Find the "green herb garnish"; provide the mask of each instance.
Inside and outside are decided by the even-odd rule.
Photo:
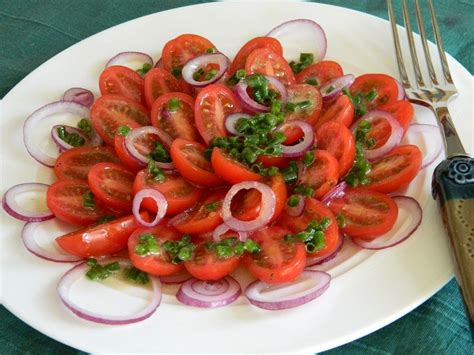
[[[182,67],[176,67],[171,70],[171,74],[175,77],[179,79],[181,77],[182,71]]]
[[[125,137],[130,133],[132,129],[130,127],[123,125],[125,126],[121,126],[117,129],[118,135]]]
[[[132,266],[133,267],[128,267],[124,268],[123,273],[124,277],[136,283],[142,284],[146,284],[149,282],[149,278],[147,273],[140,270]]]
[[[302,184],[298,185],[293,189],[293,191],[294,193],[303,195],[304,196],[309,197],[313,197],[314,193],[314,189],[312,187]]]
[[[142,67],[142,68],[137,69],[136,72],[142,76],[144,76],[151,68],[152,70],[152,65],[149,63],[144,63]]]
[[[300,55],[299,62],[291,61],[289,64],[293,72],[296,74],[300,72],[304,69],[306,68],[314,62],[314,55],[311,53],[300,53]]]
[[[303,157],[303,164],[308,167],[312,165],[315,159],[314,152],[310,151],[306,151]]]
[[[370,182],[367,176],[371,170],[371,165],[364,156],[364,149],[371,147],[375,144],[375,141],[371,139],[367,140],[366,135],[370,130],[372,126],[370,122],[364,120],[359,123],[357,128],[355,136],[356,140],[356,151],[354,165],[350,171],[344,179],[350,186],[355,187],[361,185],[366,185]]]
[[[282,170],[282,174],[284,179],[287,184],[292,184],[296,182],[298,178],[299,170],[298,172],[298,167],[295,161],[291,160],[293,161],[290,161],[288,167]]]
[[[219,258],[223,259],[227,259],[234,256],[238,256],[242,255],[246,251],[252,253],[256,253],[260,251],[260,247],[254,240],[248,239],[244,242],[240,241],[235,237],[231,237],[222,240],[218,242],[205,242],[205,248],[210,251],[214,252]]]
[[[180,109],[181,105],[181,103],[179,99],[177,98],[171,98],[168,103],[169,110],[173,113],[178,111]]]
[[[322,249],[326,244],[325,237],[325,233],[326,229],[330,226],[331,222],[328,217],[323,217],[321,221],[313,220],[310,222],[305,230],[294,234],[289,234],[285,236],[285,240],[289,242],[296,241],[300,241],[305,243],[305,248],[308,253],[313,253],[318,251]]]
[[[88,191],[82,195],[83,199],[83,207],[88,208],[94,208],[95,206],[94,196],[91,190]]]
[[[317,78],[313,77],[310,77],[305,80],[305,83],[310,85],[317,86],[319,85],[319,82]]]
[[[286,111],[293,112],[297,112],[310,108],[312,105],[311,101],[307,100],[299,102],[296,103],[292,102],[287,102],[285,108]]]
[[[104,265],[99,264],[96,259],[92,258],[88,258],[86,263],[91,268],[86,272],[86,276],[91,280],[97,281],[99,280],[103,280],[107,278],[120,269],[120,266],[118,262],[114,262]]]
[[[117,218],[113,215],[105,215],[98,218],[100,219],[97,220],[97,224],[103,224],[111,221]]]
[[[195,247],[192,243],[189,235],[185,234],[180,241],[174,241],[168,240],[162,245],[163,249],[169,253],[172,263],[178,264],[185,261],[189,260],[192,258]]]
[[[346,220],[345,216],[341,213],[338,213],[335,218],[336,218],[337,224],[339,228],[344,228],[346,225]]]
[[[161,142],[157,141],[156,140],[155,147],[150,153],[150,158],[156,162],[171,162],[171,157],[169,153],[165,148]]]
[[[147,233],[140,235],[139,240],[139,241],[135,246],[135,253],[141,256],[152,254],[156,254],[160,253],[161,249],[160,246],[152,233]]]
[[[157,166],[155,161],[152,159],[150,159],[147,166],[147,171],[150,176],[155,180],[159,182],[164,182],[166,178],[166,176],[162,170]]]
[[[204,205],[204,210],[205,208],[206,212],[211,212],[216,211],[219,207],[221,203],[220,201],[214,201],[216,202],[206,203],[208,204]]]
[[[293,194],[293,195],[290,196],[287,201],[287,206],[290,207],[296,207],[299,203],[301,199],[301,196]]]
[[[77,127],[83,131],[84,133],[88,134],[92,133],[92,127],[91,122],[87,119],[83,118],[78,122]]]
[[[85,139],[77,133],[74,133],[76,132],[71,133],[67,131],[65,126],[58,126],[57,129],[58,137],[65,142],[74,147],[76,147],[83,146],[85,143]]]

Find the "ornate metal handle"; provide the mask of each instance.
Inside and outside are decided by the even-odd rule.
[[[435,108],[435,113],[441,126],[442,131],[446,150],[446,153],[448,157],[459,155],[465,155],[465,150],[460,140],[453,123],[447,107],[444,105]]]

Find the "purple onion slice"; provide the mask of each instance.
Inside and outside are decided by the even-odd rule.
[[[132,211],[135,218],[140,225],[147,227],[153,227],[157,225],[166,214],[168,206],[168,202],[162,193],[157,190],[150,188],[146,188],[141,190],[136,193],[133,199]],[[156,203],[157,207],[157,214],[152,222],[148,222],[143,219],[140,213],[140,207],[142,202],[145,198],[151,199]]]
[[[292,207],[291,208],[288,204],[288,199],[287,202],[285,205],[285,212],[289,215],[293,217],[297,217],[301,215],[303,213],[305,205],[305,200],[304,196],[300,195],[295,195],[298,196],[299,200],[296,206]]]
[[[277,130],[282,131],[289,127],[296,127],[300,128],[303,133],[302,139],[297,143],[293,145],[286,145],[282,144],[282,156],[294,158],[295,157],[300,157],[313,146],[315,137],[314,136],[314,132],[312,126],[306,122],[301,120],[291,120],[284,123],[276,128]]]
[[[176,296],[180,302],[191,306],[209,308],[219,307],[227,305],[235,301],[241,295],[241,288],[238,282],[230,276],[226,276],[225,278],[215,281],[204,281],[193,278],[186,281],[182,284]]]
[[[2,199],[2,207],[9,215],[19,220],[29,222],[40,222],[54,218],[54,214],[46,207],[46,195],[49,185],[40,183],[23,183],[10,187],[5,193]],[[28,194],[28,202],[34,201],[35,205],[33,210],[25,207],[24,202],[20,203],[16,200],[25,195]]]
[[[421,167],[421,169],[425,168],[432,164],[440,155],[444,147],[440,129],[437,125],[423,124],[411,124],[406,132],[402,143],[415,144],[422,150],[423,156]]]
[[[270,109],[270,107],[261,104],[257,102],[251,98],[247,91],[248,85],[245,79],[240,81],[235,87],[235,92],[241,103],[244,110],[253,113],[259,113],[268,112]],[[286,88],[283,83],[274,77],[265,75],[265,78],[269,81],[269,85],[271,86],[279,92],[280,96],[279,100],[283,103],[287,102],[288,94]]]
[[[347,74],[340,77],[331,80],[321,87],[320,91],[322,95],[323,100],[329,101],[335,98],[341,94],[343,89],[349,87],[355,81],[355,76],[351,74]]]
[[[88,135],[81,130],[75,127],[66,125],[54,125],[51,130],[51,136],[53,140],[56,144],[61,152],[68,150],[75,147],[65,141],[59,136],[58,129],[63,128],[67,133],[79,135],[84,141],[84,145],[83,143],[82,146],[92,145],[92,142]]]
[[[212,236],[214,241],[217,242],[221,241],[221,236],[223,235],[231,229],[224,223],[223,223],[214,229]],[[240,241],[244,242],[248,237],[248,233],[240,231],[241,232],[237,232]]]
[[[224,55],[220,53],[215,53],[213,54],[204,54],[194,58],[190,60],[186,63],[182,69],[182,77],[187,83],[196,87],[202,87],[213,83],[219,80],[225,73],[230,63],[229,59]],[[194,75],[199,69],[203,69],[210,64],[214,64],[219,66],[219,68],[215,74],[208,80],[200,81],[194,80]]]
[[[110,59],[106,64],[106,68],[113,66],[119,65],[128,67],[133,70],[137,70],[142,68],[144,64],[150,64],[153,68],[153,59],[147,54],[142,52],[132,51],[123,52],[119,53]]]
[[[344,235],[341,233],[339,236],[339,240],[336,249],[329,255],[320,257],[316,256],[313,256],[313,257],[309,254],[307,255],[306,264],[307,267],[318,265],[320,265],[329,261],[336,257],[337,255],[341,250],[343,246],[344,242]]]
[[[193,277],[184,269],[173,275],[165,276],[160,276],[160,281],[164,284],[180,284],[188,280]]]
[[[244,113],[239,113],[241,112],[237,113],[233,113],[226,117],[225,122],[225,127],[228,133],[232,134],[233,135],[242,136],[244,135],[240,133],[236,130],[235,126],[237,122],[240,118],[251,118],[251,115]]]
[[[93,93],[89,90],[84,88],[75,87],[69,89],[64,92],[62,100],[65,101],[70,101],[78,103],[87,107],[90,107],[94,101],[94,97]]]

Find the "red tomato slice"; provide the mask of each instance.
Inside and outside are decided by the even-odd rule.
[[[293,233],[304,231],[312,220],[316,220],[319,222],[325,217],[329,219],[330,221],[329,227],[325,231],[325,247],[314,253],[308,253],[308,256],[315,257],[324,257],[333,253],[338,246],[339,240],[342,236],[340,235],[336,220],[330,209],[320,202],[312,198],[305,198],[305,207],[302,215],[297,217],[290,216],[284,212],[278,222],[282,227],[287,228]]]
[[[226,259],[218,257],[214,252],[210,251],[206,248],[204,242],[203,244],[198,245],[194,251],[193,259],[184,263],[186,270],[194,277],[201,280],[218,280],[224,277],[236,269],[240,262],[240,257],[234,256]]]
[[[153,104],[151,112],[151,121],[153,126],[160,128],[169,134],[173,139],[177,138],[181,138],[189,140],[196,141],[200,139],[194,120],[194,108],[195,102],[193,98],[187,94],[176,92],[169,92],[158,97]],[[179,100],[179,108],[175,110],[171,110],[169,104],[171,100]]]
[[[366,106],[368,111],[372,110],[378,107],[395,102],[398,96],[398,86],[396,81],[393,77],[383,74],[365,74],[356,78],[350,89],[352,95],[354,96],[360,94],[367,95],[374,90],[377,95],[373,100],[365,100]]]
[[[202,89],[196,98],[194,110],[195,120],[196,126],[200,134],[206,143],[209,144],[213,138],[227,136],[227,131],[224,124],[225,118],[232,113],[241,112],[241,107],[239,102],[235,97],[232,91],[227,87],[222,84],[211,84]]]
[[[84,206],[84,194],[85,194],[91,191],[86,181],[80,180],[64,180],[62,181],[57,181],[48,188],[47,195],[47,206],[53,213],[55,217],[68,223],[76,225],[89,225],[96,222],[101,217],[112,213],[97,203],[93,206],[88,207]]]
[[[309,66],[302,71],[296,76],[296,80],[298,84],[307,84],[314,85],[318,89],[322,87],[326,83],[331,80],[343,76],[343,70],[341,66],[337,63],[333,61],[322,61],[317,63],[316,63]]]
[[[90,226],[68,234],[56,238],[56,241],[61,248],[67,252],[73,255],[85,258],[92,256],[95,257],[111,255],[127,248],[127,242],[129,237],[139,226],[133,215],[114,220],[107,223]],[[142,212],[142,218],[148,221],[148,215]]]
[[[181,91],[181,85],[178,79],[176,79],[173,75],[161,68],[153,68],[145,74],[144,83],[144,94],[147,107],[151,109],[154,102],[158,97],[164,94],[171,92],[176,92]]]
[[[261,249],[260,253],[246,254],[244,257],[244,262],[250,273],[258,279],[268,284],[277,284],[290,282],[296,279],[305,268],[306,260],[306,251],[303,243],[299,242],[289,242],[285,241],[284,237],[292,232],[279,226],[272,226],[256,231],[250,237],[259,244]]]
[[[396,101],[392,103],[384,105],[379,107],[380,110],[388,112],[394,115],[394,116],[403,128],[405,133],[412,121],[414,115],[414,111],[413,106],[408,100],[402,100],[400,101]]]
[[[383,117],[375,117],[371,122],[371,126],[370,130],[366,133],[366,139],[370,139],[374,141],[374,146],[373,144],[372,149],[378,148],[384,145],[392,133],[392,129],[390,123]]]
[[[90,188],[95,197],[105,206],[113,210],[126,212],[131,211],[133,198],[133,193],[132,188],[135,176],[135,174],[118,164],[105,162],[94,165],[89,172],[88,176],[88,180]]]
[[[316,130],[320,128],[324,123],[329,122],[339,122],[343,124],[347,127],[351,126],[354,116],[354,107],[350,99],[347,95],[341,95],[335,100],[331,102],[330,106],[321,113],[320,117],[315,126]]]
[[[396,204],[388,195],[381,193],[365,189],[348,189],[343,197],[331,199],[328,207],[336,214],[344,215],[345,225],[342,229],[344,233],[352,237],[360,238],[366,240],[371,240],[391,230],[396,221],[398,214],[398,208]]]
[[[175,215],[195,205],[202,195],[202,190],[190,183],[181,176],[165,172],[165,180],[162,182],[155,180],[148,173],[146,169],[139,171],[135,178],[133,189],[134,194],[144,188],[152,188],[162,193],[165,197],[168,203],[167,216]],[[152,212],[156,212],[157,210],[156,203],[150,199],[144,199],[142,203],[143,207]]]
[[[248,56],[246,61],[245,68],[247,75],[258,74],[273,76],[280,80],[280,81],[286,85],[292,85],[296,83],[294,75],[287,61],[279,54],[267,48],[258,48],[251,52]]]
[[[327,122],[318,129],[316,133],[316,142],[318,149],[322,149],[327,151],[335,157],[339,165],[339,176],[344,176],[352,166],[355,158],[355,140],[350,130],[344,125],[338,122]]]
[[[167,251],[164,250],[163,245],[166,240],[178,240],[183,236],[172,227],[168,226],[166,220],[162,220],[158,226],[149,229],[143,228],[136,229],[131,235],[128,240],[128,254],[131,262],[136,268],[155,276],[165,276],[173,274],[183,269],[183,264],[173,264],[171,258]],[[136,245],[140,243],[140,237],[146,234],[152,234],[160,248],[160,253],[145,255],[138,255],[135,249]]]
[[[143,165],[140,163],[130,154],[125,146],[125,142],[126,136],[121,135],[117,132],[114,138],[114,147],[115,151],[121,162],[125,167],[131,171],[136,172],[139,170],[143,169]],[[132,129],[139,127],[141,127],[137,124],[128,123],[126,126]]]
[[[262,181],[264,177],[252,171],[244,165],[228,156],[222,149],[215,147],[212,152],[211,159],[211,163],[214,170],[219,177],[228,182],[234,184],[245,181]]]
[[[99,78],[99,87],[102,95],[107,95],[111,94],[124,96],[138,103],[145,103],[144,90],[144,80],[136,71],[124,66],[110,66],[102,72]]]
[[[110,147],[92,146],[84,146],[82,147],[78,147],[72,148],[62,153],[57,159],[54,168],[54,173],[59,180],[69,180],[78,179],[87,181],[88,172],[93,165],[102,162],[108,162],[119,163],[119,160],[115,154],[114,150]]]
[[[319,199],[323,197],[329,190],[337,184],[339,176],[339,163],[333,155],[327,151],[318,149],[314,153],[314,162],[309,166],[304,166],[300,174],[299,184],[305,185],[314,188],[314,193],[313,197]]]
[[[245,68],[246,61],[250,53],[259,48],[267,48],[277,54],[281,56],[283,55],[283,49],[279,41],[271,37],[256,37],[247,42],[237,53],[228,70],[228,75],[232,77],[237,70]]]
[[[141,126],[150,125],[150,121],[147,109],[140,104],[126,97],[118,95],[104,95],[94,102],[91,108],[90,114],[93,127],[95,130],[107,144],[114,145],[114,136],[118,127],[130,124],[138,124]]]
[[[284,168],[287,167],[290,160],[288,158],[280,156],[262,155],[260,155],[257,160],[257,162],[261,162],[265,167],[270,167],[275,166],[280,168]]]
[[[170,153],[174,164],[176,168],[181,174],[184,177],[190,181],[195,183],[201,186],[212,187],[218,186],[224,183],[221,179],[216,176],[211,164],[204,156],[205,146],[199,143],[178,138],[171,145]]]
[[[400,145],[380,159],[372,163],[372,167],[370,172],[367,176],[370,182],[366,187],[372,190],[385,193],[389,193],[397,190],[409,184],[416,176],[421,166],[422,158],[422,154],[419,148],[413,145]]]

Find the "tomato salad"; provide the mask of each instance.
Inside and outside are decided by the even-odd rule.
[[[195,34],[183,34],[164,44],[161,58],[153,68],[152,58],[143,53],[124,52],[113,58],[99,77],[100,97],[96,99],[88,89],[74,88],[65,93],[63,100],[45,106],[34,112],[25,123],[25,143],[30,154],[41,163],[54,169],[57,180],[51,186],[35,183],[18,185],[8,190],[3,199],[4,209],[14,217],[28,222],[23,231],[23,239],[27,249],[39,256],[53,261],[72,262],[83,261],[61,278],[58,291],[64,304],[83,319],[110,324],[125,324],[145,319],[154,312],[161,299],[161,283],[182,283],[176,297],[184,304],[201,307],[223,306],[236,300],[241,293],[240,284],[229,275],[241,265],[256,279],[244,292],[251,303],[261,308],[273,310],[294,307],[319,297],[330,285],[330,274],[306,268],[321,264],[335,257],[342,247],[345,235],[363,248],[380,249],[395,245],[409,237],[421,221],[422,210],[413,198],[393,195],[409,184],[437,154],[423,154],[418,146],[400,143],[412,126],[413,108],[396,79],[384,74],[364,74],[357,77],[344,71],[336,61],[323,60],[326,50],[325,34],[320,26],[311,20],[293,20],[278,26],[266,36],[249,39],[231,61],[208,39]],[[91,280],[100,281],[120,273],[136,284],[152,284],[153,299],[142,313],[120,318],[94,314],[78,307],[69,296],[70,284],[84,275]],[[76,126],[55,125],[51,135],[60,152],[58,157],[47,156],[29,136],[45,116],[65,112],[82,118]],[[78,227],[75,231],[51,238],[62,249],[57,252],[45,251],[35,240],[34,232],[51,217]],[[306,36],[316,47],[302,50],[298,60],[285,60],[285,42],[289,32],[302,29],[296,36]],[[15,200],[15,195],[33,191],[46,196],[47,210],[27,213]],[[130,60],[141,61],[141,68],[132,68],[126,65]],[[400,214],[410,223],[399,226]]]

